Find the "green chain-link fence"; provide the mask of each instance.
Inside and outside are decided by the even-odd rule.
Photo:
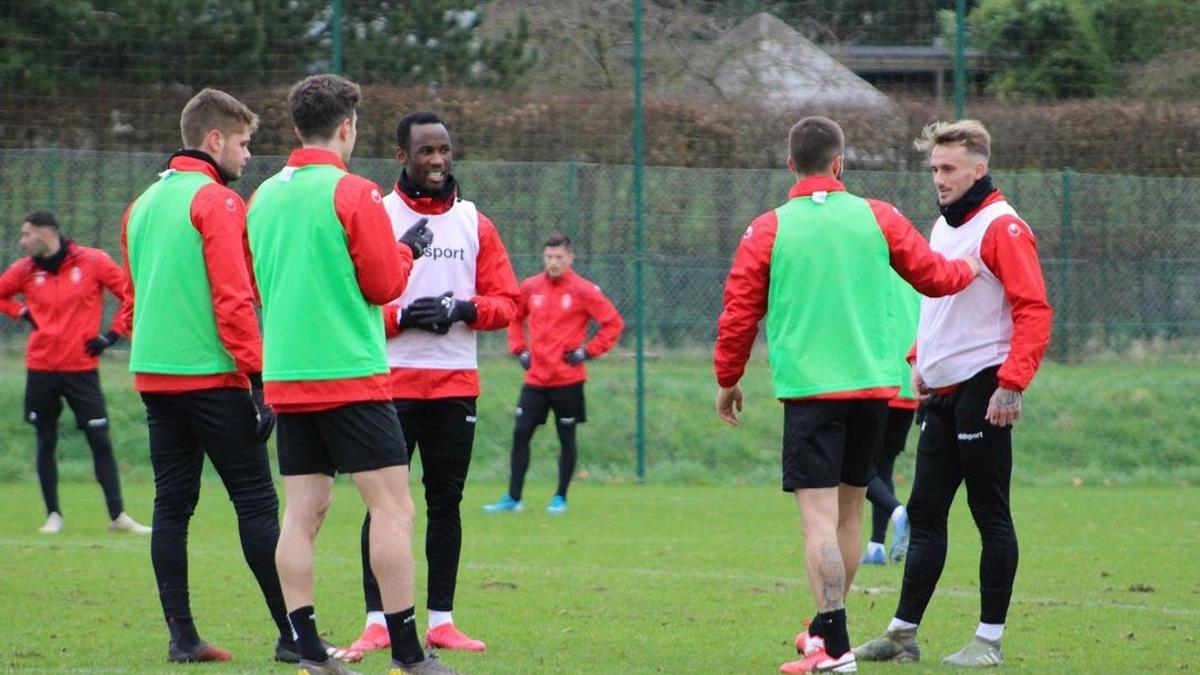
[[[634,265],[640,255],[645,262],[646,337],[649,348],[708,348],[712,343],[724,279],[733,253],[750,218],[783,202],[792,179],[786,170],[646,168],[646,250],[636,251],[630,195],[631,167],[570,162],[553,163],[459,162],[453,167],[465,197],[476,202],[497,224],[519,277],[540,269],[541,242],[550,231],[564,230],[576,241],[579,271],[599,284],[629,319],[635,316]],[[1056,311],[1052,358],[1071,360],[1138,341],[1186,341],[1200,333],[1200,178],[1160,178],[1080,174],[1067,170],[1050,173],[997,173],[994,180],[1036,232],[1051,299]],[[22,255],[17,245],[21,216],[37,208],[55,209],[70,238],[106,249],[118,260],[120,219],[127,203],[155,178],[166,157],[160,154],[45,149],[0,151],[0,251],[6,264]],[[893,202],[925,232],[937,214],[929,177],[922,173],[850,172],[845,179],[851,191]],[[255,157],[236,186],[244,195],[283,165],[284,157]],[[355,159],[353,169],[388,187],[399,168],[394,160]],[[490,337],[484,346],[499,350],[499,337]],[[632,345],[632,324],[625,340]]]

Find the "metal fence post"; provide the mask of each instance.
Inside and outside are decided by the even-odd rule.
[[[633,30],[634,34],[633,81],[634,106],[633,113],[633,139],[634,143],[633,172],[633,200],[635,228],[635,304],[637,331],[636,336],[636,448],[637,456],[636,477],[639,482],[645,480],[645,382],[644,365],[645,331],[645,301],[643,277],[644,273],[644,214],[643,175],[644,171],[642,78],[643,74],[642,0],[633,0]]]
[[[333,74],[341,75],[343,68],[343,54],[342,35],[343,5],[342,0],[332,0],[330,32],[331,38],[331,70]]]
[[[1073,187],[1073,172],[1070,167],[1064,167],[1061,173],[1062,183],[1062,199],[1060,245],[1060,287],[1058,312],[1067,328],[1063,334],[1064,360],[1069,363],[1072,359],[1073,326],[1071,324],[1071,275],[1072,261],[1071,228],[1073,213],[1072,199]]]
[[[955,108],[957,119],[963,119],[965,115],[966,83],[965,51],[966,35],[966,0],[956,0],[955,19],[955,47],[954,70]]]
[[[578,200],[576,174],[576,161],[572,158],[567,160],[565,167],[566,170],[564,192],[567,197],[567,208],[568,206],[566,233],[572,238],[576,237],[578,230]]]
[[[57,211],[57,182],[59,167],[59,149],[57,145],[51,144],[48,148],[48,158],[45,166],[46,174],[46,209],[53,211]]]

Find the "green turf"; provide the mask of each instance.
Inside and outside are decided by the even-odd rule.
[[[1087,484],[1200,484],[1200,444],[1194,441],[1200,425],[1200,408],[1194,404],[1200,376],[1195,359],[1177,353],[1139,360],[1109,360],[1073,365],[1046,362],[1025,399],[1025,415],[1014,434],[1014,481],[1023,484],[1070,484],[1075,477]],[[656,483],[773,485],[778,482],[781,406],[772,399],[765,361],[756,356],[743,379],[747,408],[742,426],[734,431],[718,421],[713,411],[715,386],[709,354],[674,352],[667,356],[652,350],[647,361],[647,479]],[[628,352],[620,352],[589,364],[588,423],[579,430],[580,469],[594,480],[609,483],[632,482],[636,463],[634,363]],[[481,369],[483,385],[472,473],[477,480],[506,481],[513,411],[522,374],[514,359],[494,354],[502,335],[487,335]],[[124,478],[149,481],[144,409],[133,387],[124,353],[104,357],[101,377],[109,403],[113,442]],[[25,374],[20,352],[0,349],[0,412],[0,462],[0,482],[33,479],[33,429],[20,420]],[[91,480],[91,456],[68,411],[60,425],[60,470],[65,480]],[[552,429],[542,429],[534,438],[531,478],[549,480],[554,474],[557,442]],[[913,452],[902,454],[896,467],[901,481],[911,478]]]
[[[500,484],[472,484],[464,502],[465,540],[456,614],[460,626],[490,643],[487,654],[443,654],[446,661],[468,673],[770,673],[791,656],[790,639],[813,609],[803,575],[797,522],[791,497],[766,486],[578,486],[567,515],[553,518],[540,511],[550,485],[535,482],[527,492],[530,510],[520,515],[484,516],[479,507],[501,491]],[[238,549],[232,511],[217,482],[207,482],[191,531],[192,601],[203,635],[237,654],[233,664],[180,669],[165,666],[165,642],[145,538],[107,533],[98,487],[76,482],[62,486],[67,528],[57,537],[36,534],[42,515],[35,486],[15,483],[0,490],[0,570],[0,669],[49,672],[295,672],[269,662],[272,628]],[[1200,574],[1200,533],[1194,489],[1177,487],[1023,487],[1013,497],[1022,547],[1021,565],[1005,645],[1008,670],[1027,672],[1171,672],[1200,668]],[[862,665],[861,672],[943,672],[935,661],[967,641],[977,620],[976,575],[979,543],[961,495],[952,515],[950,561],[920,635],[930,663],[913,666]],[[317,581],[320,626],[335,641],[350,641],[360,627],[358,526],[361,509],[352,488],[341,482],[319,543]],[[891,566],[863,569],[849,601],[852,639],[859,643],[883,628],[894,609],[901,569]],[[152,490],[142,483],[126,486],[129,511],[148,517]],[[362,672],[383,673],[386,657],[372,654]],[[422,597],[424,562],[418,552],[418,597]]]

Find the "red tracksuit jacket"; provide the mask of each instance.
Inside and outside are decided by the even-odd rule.
[[[204,260],[212,295],[214,315],[220,340],[237,365],[237,372],[202,375],[175,375],[152,373],[135,373],[135,390],[146,393],[178,393],[217,388],[250,388],[248,373],[262,372],[262,343],[255,306],[256,294],[250,278],[245,225],[245,206],[240,196],[224,185],[214,166],[200,159],[178,155],[170,160],[169,167],[178,171],[199,172],[210,176],[215,182],[197,191],[190,206],[190,220],[201,237]],[[127,302],[124,306],[124,321],[131,326],[136,303],[136,291],[130,282]],[[128,247],[126,233],[132,202],[123,216],[121,236],[122,249],[125,255],[124,272],[128,278]]]
[[[531,353],[531,365],[524,378],[525,384],[536,387],[561,387],[585,381],[587,376],[584,364],[571,365],[564,362],[563,353],[584,346],[589,358],[595,358],[607,352],[619,338],[625,323],[616,308],[595,284],[569,270],[555,279],[543,272],[521,282],[521,297],[514,320],[509,324],[509,351],[516,355],[528,349]],[[601,328],[585,346],[589,319],[599,322]],[[529,327],[529,342],[525,338],[525,322]]]
[[[770,210],[753,220],[740,243],[728,276],[724,293],[724,309],[718,321],[716,343],[714,347],[714,368],[718,385],[730,388],[741,379],[758,331],[758,323],[766,314],[770,283],[770,267],[778,225],[776,210]],[[889,203],[867,199],[889,249],[891,267],[921,294],[935,297],[963,287],[971,278],[970,266],[962,260],[947,261],[941,254],[931,251],[928,243],[907,218]],[[815,176],[801,179],[789,190],[789,199],[810,195],[818,191],[845,191],[844,184],[832,177]],[[899,391],[899,386],[822,394],[811,399],[893,399]]]
[[[27,307],[38,328],[29,334],[25,364],[29,370],[59,372],[81,372],[98,369],[98,359],[85,352],[85,342],[100,334],[103,305],[103,292],[106,287],[123,305],[127,302],[125,276],[121,268],[102,250],[85,246],[63,239],[68,252],[55,275],[35,265],[31,257],[25,257],[15,262],[0,276],[0,311],[15,319],[20,317],[21,310]],[[125,337],[129,330],[121,312],[117,312],[109,329]],[[10,300],[16,294],[23,294],[24,305]]]

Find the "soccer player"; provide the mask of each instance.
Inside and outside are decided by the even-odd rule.
[[[227,184],[237,179],[250,156],[248,147],[259,118],[241,102],[221,90],[203,89],[185,105],[180,120],[183,149],[171,155],[167,170],[129,206],[123,222],[122,243],[131,286],[126,315],[132,317],[131,371],[146,408],[155,493],[151,556],[170,639],[167,658],[173,662],[228,661],[232,655],[200,639],[189,605],[188,526],[199,497],[203,464],[206,455],[218,473],[236,510],[243,554],[257,581],[279,633],[274,656],[280,661],[298,660],[273,559],[278,532],[278,504],[265,444],[274,424],[274,414],[261,403],[261,340],[247,263],[244,202]]]
[[[13,263],[0,277],[0,310],[13,318],[27,321],[31,329],[26,352],[27,372],[24,419],[36,428],[36,468],[48,517],[39,532],[52,535],[61,531],[64,523],[58,499],[56,450],[58,421],[64,398],[74,413],[78,428],[83,431],[93,456],[94,474],[104,493],[112,531],[148,534],[152,529],[136,522],[124,510],[118,471],[109,434],[109,421],[98,372],[98,356],[129,331],[119,312],[106,332],[100,333],[105,288],[123,303],[125,299],[125,275],[105,251],[80,245],[62,236],[56,216],[48,211],[36,211],[23,218],[19,246],[30,255]],[[10,300],[17,293],[23,295],[23,304]]]
[[[276,558],[291,624],[298,637],[301,672],[314,675],[347,672],[340,662],[328,656],[316,626],[313,583],[314,543],[332,497],[334,474],[349,473],[373,519],[369,565],[378,577],[382,609],[392,648],[390,673],[454,673],[434,656],[424,654],[415,630],[411,538],[413,506],[408,487],[408,456],[401,428],[392,409],[381,306],[402,294],[415,260],[428,252],[433,236],[420,218],[395,238],[377,185],[347,170],[356,139],[360,86],[336,75],[315,75],[298,82],[289,92],[288,105],[302,147],[292,152],[284,168],[259,186],[249,209],[247,231],[264,312],[264,380],[266,399],[279,413],[278,458],[287,498]]]
[[[526,371],[517,406],[512,448],[509,492],[495,503],[486,505],[483,510],[489,513],[521,511],[524,480],[530,461],[530,442],[537,427],[545,422],[550,409],[554,410],[560,446],[558,486],[546,511],[552,514],[565,513],[568,488],[576,466],[577,452],[575,436],[577,425],[586,421],[584,385],[587,375],[584,362],[605,354],[619,339],[624,323],[616,308],[598,287],[572,270],[574,255],[569,237],[564,234],[555,234],[548,238],[543,247],[544,272],[525,279],[521,284],[521,299],[516,316],[509,326],[508,348]],[[601,325],[594,337],[585,343],[590,319]],[[529,341],[525,336],[526,322],[529,328]]]
[[[382,200],[396,235],[426,219],[437,243],[414,267],[405,292],[383,311],[394,414],[422,463],[427,519],[426,539],[428,628],[425,645],[444,649],[484,651],[486,644],[459,631],[452,616],[462,540],[460,506],[475,437],[476,403],[480,388],[476,351],[476,332],[505,328],[515,314],[519,290],[505,247],[493,222],[459,194],[459,185],[451,173],[453,148],[446,125],[432,112],[411,112],[397,123],[397,159],[403,167],[391,193]],[[377,542],[373,515],[368,513],[362,528],[363,578],[367,617],[363,633],[350,647],[351,654],[385,648],[396,639],[384,630],[379,584],[368,562]]]
[[[888,403],[888,414],[882,443],[876,463],[876,474],[868,484],[866,495],[872,506],[872,531],[861,564],[884,565],[887,559],[899,563],[905,558],[909,537],[909,527],[906,509],[895,495],[894,468],[896,457],[904,451],[918,405],[915,392],[911,390],[911,372],[906,357],[915,339],[921,296],[898,276],[894,276],[896,298],[892,307],[896,322],[896,364],[900,368],[901,386],[899,394]],[[895,535],[891,549],[885,557],[884,545],[889,522],[895,524]]]
[[[258,583],[279,634],[274,653],[277,660],[294,662],[298,660],[272,555],[278,535],[278,505],[265,444],[274,424],[274,413],[261,403],[261,341],[246,258],[244,202],[227,184],[237,179],[250,156],[248,147],[259,118],[242,103],[224,92],[205,88],[185,105],[180,122],[184,149],[175,153],[158,180],[130,205],[123,220],[122,243],[130,284],[125,313],[134,333],[129,365],[147,410],[150,451],[156,489],[151,555],[170,638],[167,657],[170,662],[228,661],[233,655],[200,639],[190,609],[187,552],[188,525],[199,498],[202,465],[207,455],[221,478],[236,510],[243,553]]]
[[[900,375],[895,365],[895,326],[890,317],[893,300],[893,269],[920,292],[934,297],[966,288],[978,271],[978,263],[968,257],[951,261],[933,252],[908,220],[890,204],[849,194],[839,179],[844,165],[844,138],[840,126],[825,117],[805,117],[790,130],[788,166],[797,179],[786,204],[753,220],[741,240],[726,284],[713,360],[719,388],[715,406],[720,419],[736,427],[744,398],[738,385],[755,340],[759,319],[766,318],[770,364],[776,398],[784,402],[783,490],[794,493],[803,523],[807,575],[818,610],[808,631],[797,636],[796,645],[804,658],[781,665],[781,672],[856,672],[855,657],[850,649],[844,600],[858,566],[861,551],[860,526],[865,491],[886,423],[887,402],[899,392]]]
[[[955,296],[922,300],[912,386],[925,399],[923,424],[918,445],[914,482],[908,506],[911,536],[898,608],[884,635],[854,650],[861,660],[914,661],[921,657],[915,636],[944,566],[947,549],[947,516],[960,484],[965,482],[970,509],[981,536],[980,580],[981,614],[973,639],[961,650],[943,659],[942,664],[969,667],[999,666],[1003,663],[1001,641],[1018,561],[1018,545],[1010,509],[1010,484],[1012,463],[1011,426],[1020,416],[1022,394],[1034,377],[1050,339],[1052,315],[1032,231],[992,183],[989,173],[990,135],[979,121],[965,120],[927,126],[916,147],[927,152],[941,212],[931,234],[931,248],[946,255],[979,255],[985,266],[976,284]]]

